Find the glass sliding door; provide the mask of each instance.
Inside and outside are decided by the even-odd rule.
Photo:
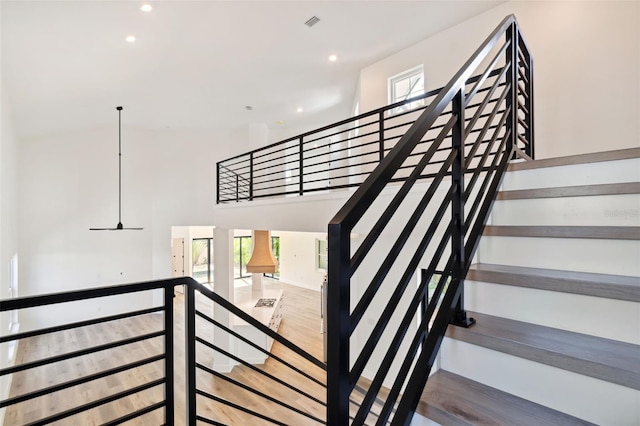
[[[213,238],[198,238],[192,240],[192,277],[201,283],[213,283]]]
[[[246,265],[251,257],[252,247],[252,236],[239,236],[234,238],[234,278],[236,279],[250,277],[251,274],[246,271]]]

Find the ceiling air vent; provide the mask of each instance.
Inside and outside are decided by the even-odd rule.
[[[253,107],[248,105],[247,106],[246,104],[245,109],[249,111],[253,110]]]
[[[314,16],[313,16],[305,22],[305,26],[306,25],[309,27],[311,27],[318,23],[320,20],[318,17]]]

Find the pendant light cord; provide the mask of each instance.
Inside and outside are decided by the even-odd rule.
[[[122,154],[121,153],[121,116],[122,106],[118,106],[117,108],[119,116],[119,126],[118,130],[119,134],[119,146],[118,151],[119,149],[118,155],[119,169],[118,176],[119,186],[118,190],[119,194],[119,209],[118,226],[122,227],[121,214],[121,191],[122,193],[121,186],[122,188],[121,179],[122,181],[121,172],[121,158]]]

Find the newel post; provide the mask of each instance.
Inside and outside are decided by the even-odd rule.
[[[328,224],[328,274],[327,297],[327,424],[334,426],[346,426],[349,422],[349,397],[350,393],[349,368],[349,341],[351,332],[350,313],[350,232],[340,224]]]
[[[459,297],[450,323],[458,326],[469,327],[475,323],[474,318],[468,318],[464,309],[464,281],[466,268],[465,245],[464,195],[465,189],[464,179],[465,169],[465,153],[464,148],[465,130],[464,126],[465,122],[465,98],[464,84],[453,99],[452,112],[457,116],[457,120],[452,130],[452,148],[456,153],[452,166],[452,181],[453,191],[451,205],[452,221],[453,227],[451,241],[451,248],[454,260],[450,285],[459,287]]]

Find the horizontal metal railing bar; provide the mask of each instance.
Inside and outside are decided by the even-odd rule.
[[[362,405],[356,416],[356,423],[360,424],[366,416],[366,411],[369,411],[376,395],[379,391],[401,345],[411,322],[428,289],[428,283],[433,273],[432,271],[428,278],[422,281],[411,300],[397,330],[377,371],[368,391],[363,400]],[[451,225],[449,225],[446,232],[442,236],[430,265],[431,271],[435,269],[440,259],[448,241],[451,237]],[[437,220],[436,227],[439,225],[450,201],[451,191],[448,198],[440,207],[436,215]],[[358,379],[352,376],[351,380]],[[361,354],[365,352],[364,347]],[[427,238],[431,239],[432,234]]]
[[[394,109],[402,105],[437,95],[441,89],[436,89],[409,99],[390,104],[380,108],[363,113],[357,116],[352,117],[324,126],[314,130],[297,135],[279,142],[274,143],[230,158],[222,161],[221,163],[243,157],[250,154],[269,149],[282,144],[297,140],[301,137],[305,137],[317,133],[336,127],[362,120],[369,117],[377,115],[388,110]]]
[[[526,138],[521,134],[518,134],[517,136],[519,140],[523,142],[526,146],[528,143],[528,142]]]
[[[530,81],[525,71],[522,67],[518,67],[518,73],[521,80],[527,84],[529,84],[529,80]]]
[[[239,339],[245,343],[276,360],[299,374],[321,386],[326,388],[326,384],[317,379],[305,372],[289,363],[288,362],[253,342],[236,332],[211,318],[207,315],[197,310],[194,312],[206,321]]]
[[[100,426],[115,426],[127,422],[156,410],[162,408],[166,405],[166,401],[161,401],[146,407],[130,413],[126,415],[113,420],[103,424]]]
[[[488,216],[488,213],[492,205],[494,199],[493,197],[497,192],[499,186],[510,159],[513,154],[514,146],[510,146],[512,148],[504,150],[495,174],[487,191],[488,194],[494,194],[490,197],[485,197],[477,217],[483,220],[476,220],[472,227],[470,225],[470,232],[467,243],[465,245],[465,270],[469,269],[473,256],[478,244]],[[504,139],[505,143],[508,139],[511,132],[510,129],[505,135]]]
[[[414,168],[410,177],[392,200],[371,229],[371,230],[360,245],[351,259],[349,277],[353,275],[369,252],[396,211],[428,163],[433,157],[445,136],[457,121],[457,117],[451,117],[448,128],[441,131],[439,142],[434,142],[424,154],[418,166]],[[353,311],[351,317],[351,333],[354,330],[379,287],[382,281],[388,272],[392,262],[391,258],[387,257],[374,278],[361,298],[359,303]],[[425,195],[429,194],[428,201],[435,193],[434,182],[440,182],[448,166],[443,165],[438,174],[440,178],[436,178],[431,184]],[[404,240],[402,244],[390,250],[388,256],[392,256],[394,261],[406,241],[404,231],[400,234]],[[412,216],[407,225],[418,218]],[[425,199],[423,198],[420,207]]]
[[[491,98],[495,92],[498,86],[494,82],[494,84],[488,94],[483,101],[481,105],[476,112],[465,128],[463,136],[463,140],[467,138],[471,130],[488,104],[489,98]],[[502,80],[502,78],[510,68],[509,66],[505,66],[502,70],[501,74],[496,81]],[[504,94],[511,86],[507,85],[503,91]],[[495,106],[499,107],[499,103],[497,101]],[[503,97],[499,99],[504,99]]]
[[[40,329],[19,333],[9,335],[0,337],[0,343],[22,339],[66,330],[76,328],[112,321],[163,311],[164,307],[159,307],[146,309],[120,314],[83,321]]]
[[[420,111],[427,108],[429,104],[426,104],[421,106],[417,106],[413,108],[408,109],[408,110],[390,114],[394,108],[386,110],[387,114],[384,120],[385,122],[393,120],[415,112]],[[410,104],[413,101],[400,101],[399,103],[402,105]],[[423,100],[427,99],[436,95],[438,93],[433,93],[429,96],[417,100]]]
[[[434,312],[430,314],[424,315],[419,325],[409,346],[408,351],[402,363],[392,387],[387,397],[387,400],[380,413],[379,421],[375,424],[378,426],[385,424],[389,417],[399,395],[407,376],[411,370],[411,366],[416,358],[419,346],[423,345],[425,337],[432,333],[428,331],[428,325],[431,321]],[[431,300],[438,300],[448,278],[446,275],[442,275],[435,290],[440,293]]]
[[[94,298],[120,295],[129,293],[145,291],[183,284],[193,279],[189,277],[181,277],[155,281],[150,281],[112,286],[100,287],[89,289],[55,293],[35,296],[28,296],[4,300],[0,306],[0,312],[18,309],[30,308],[45,305],[69,302]]]
[[[405,127],[412,125],[415,121],[416,120],[411,120],[409,121],[405,121],[398,124],[395,124],[384,128],[385,133],[389,131],[395,130],[400,128]],[[448,112],[443,112],[442,116],[450,115],[452,111],[446,111]],[[425,109],[427,106],[420,108],[420,110]],[[413,110],[409,112],[411,112],[415,113],[416,111],[417,110]]]
[[[210,368],[196,362],[196,367],[224,381],[254,394],[260,397],[296,413],[320,423],[324,423],[322,420],[304,411],[282,401],[281,401],[274,397],[251,387],[226,375],[219,373]]]
[[[80,413],[88,410],[131,395],[151,388],[160,385],[165,384],[165,379],[159,379],[133,388],[130,388],[126,390],[80,406],[75,407],[71,409],[46,418],[29,424],[30,425],[46,425]]]
[[[442,218],[451,200],[452,194],[454,189],[452,185],[441,203],[428,228],[407,265],[392,294],[388,299],[382,313],[378,315],[377,320],[351,370],[350,377],[350,384],[355,384],[362,373],[375,349],[409,283],[412,275],[414,274],[421,259],[429,245],[435,232],[442,222]],[[449,235],[451,226],[450,222],[444,235]],[[365,307],[366,310],[370,302]],[[351,316],[353,318],[355,311]]]
[[[523,111],[526,115],[529,115],[529,111],[527,107],[519,100],[518,101],[518,108]]]
[[[466,156],[467,156],[463,163],[465,169],[468,168],[477,151],[482,144],[483,143],[479,142],[484,140],[485,136],[490,129],[493,122],[500,107],[500,106],[505,99],[508,92],[507,88],[505,88],[499,98],[484,125],[481,130],[478,134],[476,141],[471,148]],[[494,136],[497,132],[497,129],[501,128],[504,125],[507,114],[502,114],[502,119],[494,129]]]
[[[210,349],[237,362],[251,370],[266,377],[275,382],[319,404],[326,406],[325,402],[301,390],[279,378],[265,371],[258,368],[239,357],[226,351],[223,349],[201,338],[196,336],[196,341],[204,345]]]
[[[522,120],[523,119],[518,118],[518,124],[525,128],[525,130],[528,130],[529,128],[528,123],[527,125],[526,121]]]
[[[497,64],[498,60],[505,54],[506,49],[511,45],[508,41],[503,44],[501,48],[497,51],[492,60],[488,65],[485,70],[482,74],[480,79],[476,82],[471,91],[465,95],[465,98],[463,103],[463,107],[466,108],[471,100],[474,98],[478,91],[484,83],[494,71],[498,72],[494,75],[501,75],[495,80],[497,81],[501,80],[504,67],[495,70],[493,69]],[[494,83],[489,87],[493,87],[495,85],[495,81]]]
[[[1,401],[0,402],[0,408],[19,403],[48,394],[52,393],[95,380],[148,364],[158,361],[163,360],[166,355],[161,354],[116,367],[111,369],[65,382],[25,394],[20,395]]]
[[[165,332],[163,331],[159,331],[157,332],[149,333],[145,334],[100,345],[46,358],[31,362],[13,366],[0,370],[0,376],[30,369],[64,360],[89,354],[126,345],[153,338],[164,336]]]
[[[474,200],[471,208],[467,213],[463,229],[463,235],[466,236],[470,228],[472,222],[476,216],[477,209],[482,201],[480,194],[484,194],[489,182],[490,177],[497,169],[498,162],[500,158],[500,153],[502,153],[505,148],[507,139],[503,138],[499,144],[498,150],[494,156],[493,154],[493,159],[490,166],[489,166],[487,174],[483,180],[477,195]],[[465,197],[465,202],[467,202],[469,198],[477,180],[476,175],[479,179],[479,173],[474,173],[470,187],[464,195]]]
[[[194,280],[193,281],[194,287],[202,294],[222,307],[265,334],[284,345],[286,347],[313,364],[326,371],[326,364],[311,355],[289,340],[281,336],[230,302],[208,288]]]
[[[196,420],[199,421],[212,425],[217,426],[228,426],[224,423],[218,422],[204,417],[200,415],[196,415]]]
[[[299,167],[288,169],[279,170],[275,172],[259,175],[255,174],[258,172],[271,169],[275,167],[282,167],[291,164],[299,164],[299,157],[297,157],[293,160],[287,161],[270,166],[261,168],[254,168],[254,181],[258,178],[272,174],[279,173],[286,171],[298,171],[298,174],[291,177],[299,176]],[[346,148],[333,151],[329,153],[318,154],[317,156],[325,155],[332,154],[343,151],[349,149],[356,149],[365,147],[371,145],[377,145],[379,142],[376,140],[372,140],[374,141],[367,142],[354,146]],[[371,134],[361,135],[362,137],[367,136],[376,135],[379,133],[376,131]],[[303,161],[311,158],[315,158],[316,156],[312,156],[308,157],[304,157]],[[349,156],[349,158],[357,158],[357,154],[352,156]],[[296,156],[300,155],[296,151]],[[308,166],[305,162],[304,167]]]
[[[326,187],[305,189],[306,193],[320,192],[321,191],[347,189],[357,187],[361,185],[360,181],[355,183],[336,185],[331,185]],[[254,193],[252,198],[254,199],[266,198],[276,196],[300,194],[297,188],[293,190],[274,193],[262,194],[262,195]],[[329,179],[333,180],[342,179],[346,177],[353,177],[366,176],[371,173],[368,170],[367,172],[357,173],[348,175],[334,176]],[[432,173],[428,174],[421,174],[419,179],[429,179],[435,177],[436,173]],[[398,178],[392,178],[389,183],[397,183],[402,182],[406,179],[403,177]],[[232,198],[225,200],[219,200],[222,202],[236,201],[235,194]],[[262,189],[260,191],[269,191],[275,187]],[[376,164],[378,161],[373,161],[366,164]],[[279,187],[291,186],[288,184],[276,186]],[[248,200],[248,197],[244,198],[240,198],[240,200]],[[400,169],[413,167],[414,166],[407,166]],[[470,169],[470,173],[476,169]],[[448,177],[451,173],[446,173]],[[485,143],[488,141],[484,141],[481,143]],[[490,128],[496,127],[495,125]],[[437,163],[443,163],[441,161]],[[437,164],[436,162],[431,164]],[[474,133],[475,131],[470,132]],[[291,185],[298,186],[293,184]]]
[[[482,155],[480,162],[479,167],[476,167],[468,184],[463,195],[465,203],[467,202],[472,191],[484,165],[489,155],[491,155],[493,146],[499,135],[499,133],[496,128],[493,133],[493,134],[485,151]],[[508,115],[504,113],[499,124],[500,128],[505,123]],[[498,148],[494,156],[496,158],[498,153],[502,150],[502,145],[504,142],[504,138],[502,144]],[[465,167],[464,168],[465,172],[469,169],[470,161],[465,163]],[[481,194],[486,188],[483,186],[481,186]],[[493,162],[491,167],[496,167]]]
[[[483,102],[479,102],[466,106],[465,111],[478,108],[482,103]],[[482,92],[491,90],[492,86],[488,87],[485,87],[478,92]],[[507,85],[507,83],[503,82],[502,82],[498,84],[498,87],[502,87]],[[490,99],[489,103],[492,103],[496,101],[495,99]],[[470,120],[469,118],[467,121]]]
[[[287,424],[276,420],[269,417],[265,415],[251,410],[245,407],[224,399],[209,393],[200,389],[195,389],[196,394],[197,394],[214,401],[233,408],[240,411],[253,416],[275,424],[282,426],[288,426]]]
[[[522,96],[525,100],[529,100],[529,94],[526,87],[525,86],[526,83],[520,80],[516,84],[518,96]]]

